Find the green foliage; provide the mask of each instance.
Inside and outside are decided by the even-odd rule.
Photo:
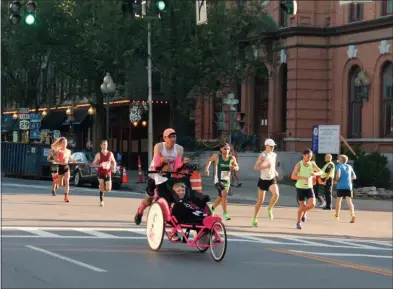
[[[356,186],[361,187],[365,187],[374,186],[378,188],[388,188],[391,177],[391,172],[388,167],[388,162],[387,158],[378,152],[374,152],[367,154],[361,150],[359,146],[355,145],[353,148],[357,156],[356,158],[348,149],[344,150],[343,148],[343,154],[347,155],[350,160],[354,160],[354,169],[357,176],[357,180],[355,182]]]

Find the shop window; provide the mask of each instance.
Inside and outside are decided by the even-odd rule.
[[[280,10],[279,19],[279,26],[282,27],[287,27],[288,25],[288,15],[282,8],[281,10],[279,5],[279,12]],[[285,2],[285,0],[281,0],[281,3]]]
[[[349,6],[349,22],[353,22],[360,21],[363,19],[363,15],[364,5],[361,3],[351,3]]]
[[[357,86],[355,81],[358,75],[361,70],[359,66],[355,66],[350,70],[349,81],[349,93],[348,91],[349,97],[349,122],[348,133],[349,137],[361,137],[361,133],[362,123],[361,124],[362,116],[362,105],[361,90],[361,86]]]
[[[393,62],[388,62],[383,65],[382,70],[382,79],[381,98],[382,102],[381,107],[382,111],[381,118],[382,122],[381,126],[382,130],[382,136],[387,136],[391,137],[393,134]]]

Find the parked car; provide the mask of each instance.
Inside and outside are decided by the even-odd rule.
[[[95,153],[88,151],[80,151],[72,153],[72,158],[78,163],[74,164],[70,164],[70,179],[75,186],[81,186],[84,184],[88,183],[93,186],[98,187],[97,168],[91,167],[95,157]],[[122,181],[123,167],[117,165],[117,169],[116,174],[112,173],[112,185],[114,189],[118,189],[122,186]]]

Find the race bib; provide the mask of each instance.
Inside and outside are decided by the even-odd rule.
[[[229,171],[221,171],[221,175],[220,179],[223,180],[230,180],[231,172]]]
[[[108,170],[111,168],[111,162],[109,161],[107,162],[103,162],[101,165],[102,168]]]

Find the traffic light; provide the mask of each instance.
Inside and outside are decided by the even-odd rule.
[[[166,12],[167,6],[167,2],[164,0],[153,0],[155,4],[154,6],[155,10],[156,13],[159,18],[161,18],[162,13]]]
[[[243,129],[245,124],[245,120],[246,114],[242,112],[239,112],[237,115],[237,119],[238,127],[241,131]]]
[[[217,126],[217,130],[219,131],[223,131],[225,127],[225,113],[223,112],[218,112],[214,114],[216,115],[216,121],[213,122],[215,122]]]
[[[297,11],[297,1],[295,0],[282,0],[280,4],[280,8],[284,10],[287,14],[292,15],[296,15]]]
[[[29,0],[25,7],[24,20],[27,25],[34,25],[36,22],[36,5],[34,1],[33,0]]]
[[[20,1],[13,1],[10,5],[10,9],[11,13],[10,18],[10,22],[14,25],[19,23],[21,19],[21,15],[20,14],[21,10],[21,6],[22,6]]]

